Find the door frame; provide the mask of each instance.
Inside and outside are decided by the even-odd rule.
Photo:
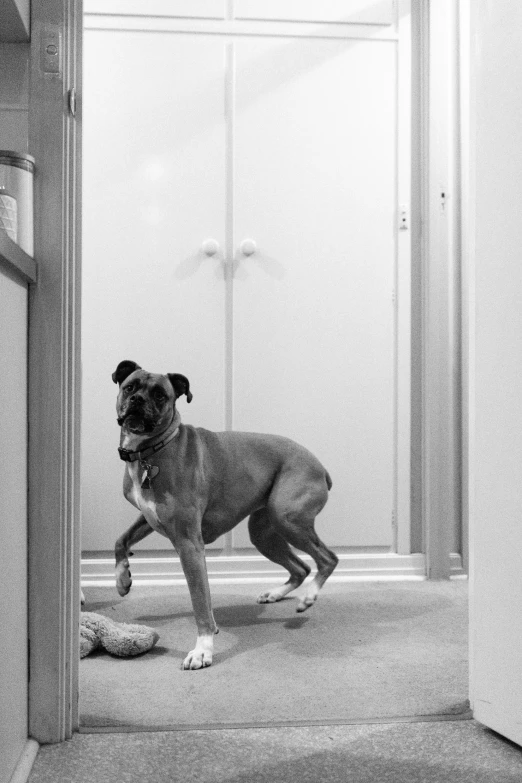
[[[30,290],[29,317],[29,651],[29,735],[41,743],[58,742],[70,737],[78,726],[80,507],[79,461],[81,394],[80,378],[81,164],[81,103],[75,110],[73,89],[81,96],[82,0],[32,0],[31,25],[29,123],[29,149],[36,159],[34,252],[38,267],[38,281]]]
[[[432,579],[449,579],[451,573],[452,531],[459,530],[463,566],[467,571],[467,526],[463,517],[462,492],[463,475],[462,442],[463,415],[462,384],[461,232],[459,74],[459,0],[419,0],[415,22],[418,35],[418,50],[415,54],[418,75],[415,87],[418,93],[415,123],[418,148],[416,152],[417,173],[413,175],[413,202],[417,204],[414,224],[412,273],[414,290],[412,304],[415,310],[415,294],[419,297],[412,330],[412,358],[418,357],[412,388],[412,502],[414,519],[421,517],[422,549],[426,558],[426,576]]]
[[[85,30],[105,31],[194,33],[220,35],[227,37],[225,105],[229,105],[233,88],[231,41],[237,36],[301,37],[316,39],[363,39],[387,41],[393,44],[397,51],[395,91],[396,112],[395,183],[395,211],[391,228],[394,233],[394,268],[390,294],[393,304],[393,384],[391,388],[393,414],[393,486],[389,515],[392,536],[389,555],[398,571],[402,572],[401,559],[409,558],[413,567],[413,556],[423,551],[422,513],[412,519],[411,508],[412,374],[411,369],[412,345],[411,312],[412,228],[411,182],[412,162],[412,99],[410,86],[412,77],[411,29],[410,16],[411,0],[395,0],[396,25],[383,28],[352,24],[348,35],[343,25],[306,26],[301,23],[280,23],[260,28],[259,23],[234,20],[231,2],[220,20],[181,18],[177,16],[156,17],[129,0],[129,14],[121,6],[108,14],[96,0],[85,0]],[[230,277],[228,277],[225,298],[227,329],[225,382],[226,386],[225,429],[231,428],[232,366]],[[233,258],[232,213],[229,207],[226,219],[227,224],[225,258]],[[224,535],[223,556],[234,556],[233,533]],[[227,116],[227,150],[230,155],[233,145],[233,134],[230,125],[231,117]],[[231,198],[232,169],[227,165],[227,189]],[[106,580],[108,562],[105,558],[102,575]],[[231,266],[227,264],[227,275],[231,275]],[[245,556],[244,568],[251,559]],[[415,222],[421,219],[416,213]]]
[[[80,454],[81,368],[80,362],[81,190],[81,55],[83,0],[32,0],[32,23],[30,112],[30,152],[36,156],[35,201],[35,256],[39,265],[39,280],[32,293],[30,307],[29,567],[30,667],[30,735],[42,743],[58,742],[70,737],[78,727],[80,508],[79,458]],[[412,244],[421,300],[419,320],[422,325],[420,341],[412,334],[413,356],[420,360],[420,371],[413,380],[419,405],[412,413],[419,423],[411,440],[422,467],[419,472],[412,463],[412,494],[420,498],[417,508],[423,522],[428,577],[448,579],[450,570],[450,521],[460,515],[460,483],[461,418],[459,390],[460,324],[458,250],[459,204],[455,163],[457,159],[455,113],[446,111],[439,80],[434,78],[456,33],[458,0],[418,0],[420,37],[420,112],[412,131],[419,134],[418,162],[424,162],[421,178],[414,180],[413,201],[419,196],[420,209],[411,224],[418,224]],[[42,47],[46,33],[61,32],[62,72],[53,75],[42,71]],[[453,58],[445,74],[447,88],[456,68]],[[73,88],[79,96],[75,117],[71,113]],[[440,192],[447,193],[441,205]]]

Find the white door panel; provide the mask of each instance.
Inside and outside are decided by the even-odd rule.
[[[520,49],[511,31],[522,26],[522,6],[503,2],[491,4],[482,0],[469,4],[472,34],[470,38],[471,118],[469,157],[465,157],[466,184],[470,186],[470,199],[464,199],[467,235],[464,247],[470,254],[469,328],[470,410],[470,525],[471,587],[470,680],[471,701],[475,719],[522,746],[522,581],[521,577],[522,527],[522,281],[521,250],[522,244],[520,127],[522,116],[522,95],[519,89],[520,69]]]
[[[277,20],[286,21],[325,22],[361,24],[392,25],[394,18],[393,0],[322,0],[318,2],[314,0],[234,0],[235,16],[239,19]]]
[[[258,250],[247,258],[237,249],[234,292],[234,429],[283,433],[306,445],[323,461],[333,477],[334,487],[318,528],[328,544],[346,546],[389,546],[392,535],[394,436],[394,308],[392,300],[395,262],[395,48],[384,42],[274,40],[239,41],[236,47],[235,190],[235,248],[246,238],[255,240]],[[235,545],[247,546],[247,538],[238,532]]]
[[[122,497],[121,486],[124,467],[117,454],[119,435],[115,411],[116,391],[110,377],[119,361],[128,357],[154,372],[182,372],[189,378],[195,399],[190,406],[180,401],[182,419],[218,430],[224,428],[224,282],[222,253],[209,258],[201,249],[204,239],[214,238],[224,247],[224,127],[223,44],[219,39],[167,34],[87,31],[85,38],[84,210],[83,345],[83,550],[109,549],[127,524],[135,518],[136,512]],[[154,535],[141,545],[145,548],[170,546],[164,539]]]

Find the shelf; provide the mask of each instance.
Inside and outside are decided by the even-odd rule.
[[[14,242],[8,236],[4,231],[0,230],[0,267],[6,267],[22,276],[27,283],[36,283],[37,279],[37,266],[35,260],[24,251]]]

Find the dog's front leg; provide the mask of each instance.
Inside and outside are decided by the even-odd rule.
[[[144,516],[140,515],[134,524],[116,541],[115,548],[116,574],[116,586],[120,596],[125,596],[130,590],[132,583],[128,557],[131,547],[154,531],[147,522]]]
[[[213,648],[213,637],[218,631],[213,615],[206,567],[204,545],[202,541],[185,538],[176,540],[175,545],[179,555],[184,573],[187,580],[198,632],[195,648],[189,652],[182,664],[182,669],[198,669],[210,666],[212,662]]]

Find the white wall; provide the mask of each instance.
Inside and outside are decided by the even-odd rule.
[[[522,745],[522,672],[521,659],[522,637],[522,194],[522,52],[516,31],[522,29],[522,4],[514,0],[471,0],[472,35],[471,157],[469,168],[471,179],[471,254],[475,261],[475,289],[471,304],[471,412],[470,477],[472,577],[471,693],[476,718]]]
[[[0,783],[8,782],[25,746],[28,732],[27,725],[27,478],[26,470],[27,450],[27,407],[26,403],[27,381],[27,286],[4,269],[0,268],[0,432],[2,446],[0,453],[0,528],[2,540],[0,556],[0,662]],[[0,148],[26,152],[28,141],[28,76],[29,44],[0,44]]]

